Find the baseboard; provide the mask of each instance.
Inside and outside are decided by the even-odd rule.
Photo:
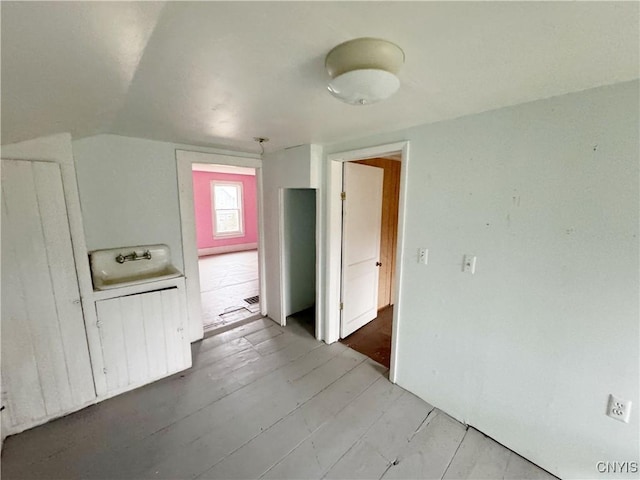
[[[241,244],[231,245],[216,247],[210,247],[202,249],[198,249],[198,255],[199,257],[217,254],[237,252],[243,251],[254,250],[258,249],[258,243],[247,243],[245,244]]]

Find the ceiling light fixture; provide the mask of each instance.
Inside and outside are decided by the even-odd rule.
[[[265,152],[264,147],[264,143],[268,142],[269,140],[269,138],[265,137],[253,137],[253,140],[257,142],[259,145],[261,149],[261,155],[264,155]]]
[[[359,38],[342,43],[331,50],[327,55],[325,61],[325,67],[331,78],[327,88],[332,95],[346,103],[354,105],[365,105],[375,103],[390,97],[398,90],[400,83],[397,74],[406,59],[403,50],[395,44],[385,40],[374,38]]]

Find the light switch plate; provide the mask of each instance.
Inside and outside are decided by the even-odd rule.
[[[464,256],[463,263],[463,267],[462,271],[466,273],[474,274],[475,273],[476,263],[476,257],[477,256],[468,254]]]
[[[427,265],[428,261],[428,249],[426,248],[419,248],[418,251],[418,263],[422,264]]]

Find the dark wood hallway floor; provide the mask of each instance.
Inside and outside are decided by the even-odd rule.
[[[390,367],[391,344],[393,313],[393,304],[379,311],[377,317],[369,323],[347,337],[340,340],[340,342],[372,359],[388,368]]]

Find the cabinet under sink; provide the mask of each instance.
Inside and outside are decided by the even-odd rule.
[[[90,253],[90,263],[94,290],[93,294],[101,356],[100,379],[101,390],[99,396],[106,398],[146,384],[190,367],[192,362],[190,343],[185,331],[188,317],[186,305],[185,280],[181,272],[172,265],[169,246],[160,244],[96,250]]]
[[[112,394],[128,390],[185,369],[191,367],[191,357],[190,344],[185,335],[185,309],[181,302],[185,298],[180,288],[177,286],[169,288],[110,298],[96,301],[96,309],[104,362],[104,373],[106,380],[107,391]]]

